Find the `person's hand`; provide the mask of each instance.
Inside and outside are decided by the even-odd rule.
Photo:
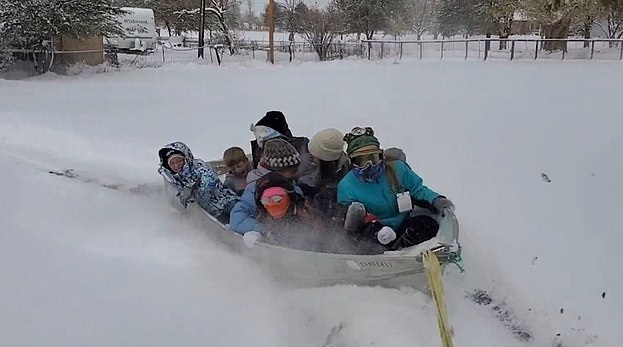
[[[185,209],[189,203],[192,202],[192,189],[188,188],[184,188],[177,193],[177,197],[181,206]]]
[[[442,196],[439,196],[433,200],[432,204],[443,217],[445,214],[444,210],[449,210],[450,212],[454,212],[455,208],[455,207],[451,200],[448,199]]]
[[[387,226],[383,226],[377,233],[377,239],[381,244],[386,245],[395,240],[396,238],[396,234],[394,230],[392,228]]]
[[[246,247],[249,248],[253,248],[256,242],[261,239],[262,235],[259,232],[255,231],[250,231],[243,234],[243,241]]]

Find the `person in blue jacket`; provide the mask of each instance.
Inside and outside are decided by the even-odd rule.
[[[352,170],[338,183],[337,196],[338,203],[349,206],[344,227],[359,240],[372,244],[371,250],[376,252],[407,247],[426,241],[436,235],[439,225],[434,217],[434,213],[442,213],[447,209],[454,211],[454,205],[450,200],[425,186],[422,179],[403,160],[384,161],[380,143],[374,135],[373,129],[369,127],[363,128],[357,127],[343,137],[347,144],[347,154],[351,160]]]
[[[158,171],[164,178],[167,190],[173,190],[182,209],[186,208],[189,202],[195,201],[206,211],[223,223],[227,223],[230,212],[238,199],[235,193],[228,188],[224,187],[217,174],[205,161],[195,158],[187,145],[179,141],[167,144],[159,150],[160,166]]]
[[[279,138],[268,140],[264,145],[263,152],[260,161],[258,165],[270,172],[276,172],[288,179],[292,180],[293,186],[297,193],[302,195],[302,191],[295,183],[297,170],[301,160],[298,152],[290,143],[283,139]],[[257,218],[256,187],[257,181],[248,182],[239,202],[234,207],[231,213],[229,228],[236,233],[243,234],[250,232],[255,232],[254,238],[259,237],[262,231],[262,226]]]

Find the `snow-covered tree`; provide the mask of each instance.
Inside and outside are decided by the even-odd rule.
[[[57,0],[0,0],[0,28],[3,38],[13,46],[26,47],[38,44],[58,36],[67,36],[77,38],[87,38],[100,35],[121,33],[120,23],[115,20],[116,16],[123,12],[119,9],[113,6],[109,0],[75,0],[71,1]]]

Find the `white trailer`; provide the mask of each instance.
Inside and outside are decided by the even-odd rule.
[[[104,37],[104,46],[115,48],[121,52],[135,53],[140,54],[153,52],[156,48],[157,38],[154,14],[152,9],[144,8],[137,8],[123,7],[122,10],[127,12],[116,19],[120,22],[123,32],[122,36],[108,37]]]

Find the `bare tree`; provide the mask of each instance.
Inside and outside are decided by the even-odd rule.
[[[484,10],[488,29],[493,30],[498,35],[500,39],[506,39],[510,36],[511,32],[514,15],[518,8],[518,1],[514,0],[486,0],[484,3]],[[506,49],[507,45],[507,41],[500,40],[499,45],[499,49]]]
[[[302,0],[282,0],[277,3],[278,8],[277,13],[279,17],[280,17],[278,21],[283,29],[285,29],[289,34],[289,41],[293,42],[296,34],[299,30],[301,19],[300,20],[301,13],[305,11],[307,7]]]
[[[416,35],[417,40],[420,40],[423,34],[433,27],[436,22],[437,16],[439,9],[440,0],[407,0],[405,8],[406,16],[409,27]]]
[[[567,39],[571,26],[576,20],[581,7],[581,0],[525,0],[525,12],[536,19],[542,25],[542,34],[545,39]],[[548,51],[561,50],[567,52],[567,45],[566,41],[545,41],[543,48]]]
[[[341,23],[338,17],[333,2],[327,8],[323,9],[316,7],[307,8],[300,16],[301,22],[300,31],[306,41],[310,43],[318,55],[320,60],[323,61],[327,59],[330,47],[337,33],[340,29]]]
[[[609,39],[619,39],[623,37],[623,0],[599,0],[602,11],[600,18],[604,19],[603,25],[599,20],[594,23],[601,28]]]

